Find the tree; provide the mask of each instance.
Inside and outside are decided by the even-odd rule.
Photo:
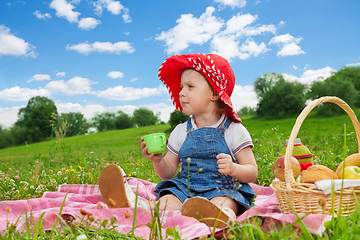
[[[154,125],[160,122],[160,120],[151,110],[144,108],[140,108],[136,110],[135,110],[133,114],[133,119],[134,123],[138,126],[145,126]]]
[[[349,81],[345,81],[339,78],[328,78],[325,80],[320,82],[316,82],[312,84],[311,88],[308,94],[309,98],[314,99],[324,96],[336,96],[347,102],[350,106],[354,106],[356,104],[359,92],[355,88],[353,84]],[[330,115],[337,112],[339,113],[343,111],[337,107],[330,104],[323,104],[317,108],[319,114],[324,115]]]
[[[306,98],[304,92],[306,87],[302,84],[297,82],[289,82],[284,79],[282,75],[271,73],[261,76],[255,83],[255,90],[258,96],[259,100],[256,111],[258,115],[263,117],[270,118],[278,118],[290,116],[297,114],[305,107]]]
[[[240,117],[247,116],[252,116],[256,115],[256,109],[246,106],[244,107],[242,107],[237,113]]]
[[[16,145],[22,145],[28,141],[27,134],[27,128],[25,127],[21,127],[16,125],[16,124],[11,127],[10,132],[11,135],[13,140],[13,144]]]
[[[277,82],[281,79],[283,79],[282,75],[281,75],[274,73],[267,73],[258,78],[255,83],[255,91],[259,99],[263,97],[263,95],[270,91]]]
[[[31,98],[28,102],[27,106],[20,109],[18,115],[18,119],[15,125],[19,127],[24,127],[26,130],[26,141],[30,143],[40,141],[45,139],[51,136],[52,132],[52,121],[57,118],[57,109],[54,103],[51,99],[45,97],[37,96]]]
[[[179,124],[185,122],[189,119],[189,116],[182,112],[177,110],[174,110],[170,115],[169,123],[171,127],[171,129],[173,129]]]
[[[360,66],[356,67],[344,67],[329,78],[337,78],[348,81],[352,82],[354,86],[357,91],[360,91]]]
[[[115,125],[116,129],[124,129],[133,127],[134,123],[133,124],[133,119],[128,115],[125,113],[121,111],[119,111],[116,113],[115,120]]]
[[[0,125],[0,149],[9,147],[13,145],[14,144],[14,140],[10,130],[8,129],[3,129]]]
[[[336,96],[342,99],[352,106],[360,107],[360,67],[345,67],[335,73],[330,77],[321,82],[316,82],[312,84],[311,90],[308,96],[313,99],[323,96]]]
[[[67,137],[81,135],[87,133],[89,126],[89,125],[87,121],[81,113],[77,112],[71,112],[69,113],[62,113],[60,117],[59,118],[59,123],[60,127],[65,121],[67,124],[66,135]]]
[[[105,112],[106,113],[96,114],[91,120],[91,125],[95,127],[99,132],[104,131],[111,130],[115,129],[115,113]]]

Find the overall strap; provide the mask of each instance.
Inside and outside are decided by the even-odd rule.
[[[187,122],[187,133],[189,133],[191,131],[192,127],[191,121],[191,117],[190,117]]]
[[[232,120],[231,118],[228,118],[225,122],[220,128],[221,128],[224,133],[225,131],[229,126],[231,124]]]

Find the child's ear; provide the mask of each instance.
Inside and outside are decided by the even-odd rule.
[[[212,97],[209,99],[212,101],[217,101],[219,98],[218,94],[214,93],[213,93]]]

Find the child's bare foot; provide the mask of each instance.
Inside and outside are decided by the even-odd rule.
[[[187,199],[182,206],[181,211],[182,215],[186,216],[193,217],[204,223],[210,227],[214,227],[217,221],[217,228],[224,228],[228,226],[227,224],[229,221],[234,219],[231,215],[214,204],[207,199],[203,197],[192,197],[194,198]]]
[[[109,208],[122,208],[131,206],[127,197],[124,182],[124,178],[122,170],[120,167],[114,164],[110,164],[103,169],[100,174],[98,178],[100,191],[103,198]]]

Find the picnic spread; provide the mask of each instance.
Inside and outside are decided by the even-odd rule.
[[[256,194],[252,207],[236,218],[238,223],[251,223],[256,219],[260,219],[260,226],[263,231],[272,230],[279,226],[285,226],[289,225],[300,230],[299,218],[310,233],[321,235],[325,230],[325,223],[334,216],[351,214],[357,207],[357,199],[360,194],[360,171],[358,176],[357,171],[360,166],[360,153],[354,153],[341,162],[335,172],[325,166],[314,164],[313,156],[307,148],[296,138],[302,123],[309,112],[315,107],[325,102],[331,102],[341,107],[349,116],[354,126],[360,152],[360,125],[354,113],[346,103],[337,97],[323,97],[315,100],[305,108],[296,121],[284,150],[274,164],[273,170],[276,177],[269,188],[250,183]],[[99,224],[107,220],[113,229],[120,234],[132,234],[137,237],[149,239],[151,235],[149,224],[152,220],[153,214],[153,209],[149,208],[147,202],[157,200],[154,191],[156,184],[139,178],[124,177],[127,194],[133,196],[128,206],[120,208],[109,208],[101,194],[98,185],[74,184],[64,184],[59,186],[57,192],[45,192],[41,198],[22,200],[0,201],[0,234],[12,226],[19,232],[28,230],[29,226],[36,226],[41,220],[43,230],[57,229],[66,226],[75,226],[81,224],[95,228],[110,227]],[[179,210],[166,209],[160,211],[161,226],[162,236],[166,236],[166,229],[173,228],[178,229],[181,239],[193,239],[210,235],[213,229],[191,217],[183,216]],[[293,150],[296,146],[301,147],[301,152]],[[222,234],[224,230],[219,228],[214,231]]]
[[[98,221],[89,222],[91,221],[83,222],[90,217],[96,220],[114,220],[115,230],[121,234],[130,234],[133,226],[134,207],[122,208],[108,208],[99,191],[98,185],[60,185],[57,192],[45,192],[41,198],[23,200],[5,201],[0,202],[0,232],[3,232],[9,224],[15,225],[17,231],[27,231],[27,221],[33,221],[34,226],[42,217],[43,230],[62,227],[66,224],[76,224],[82,222],[88,225],[99,228]],[[257,196],[254,203],[256,205],[237,217],[237,221],[244,222],[255,217],[264,219],[262,228],[270,230],[273,227],[287,225],[294,223],[297,219],[294,214],[281,213],[276,197],[273,191],[270,187],[264,187],[252,184]],[[162,233],[164,237],[166,228],[178,228],[182,239],[192,239],[211,234],[211,229],[204,224],[193,218],[182,216],[179,210],[167,210],[161,213],[162,225],[163,226]],[[156,199],[153,191],[155,184],[141,179],[126,177],[126,181],[134,192],[138,192],[138,202],[153,201]],[[136,213],[134,235],[148,240],[150,233],[150,229],[146,224],[151,222],[151,210],[146,208],[138,207]],[[313,214],[305,217],[302,221],[311,233],[320,234],[325,230],[324,223],[330,220],[330,216],[323,214]],[[293,228],[298,228],[299,224],[295,224]]]

